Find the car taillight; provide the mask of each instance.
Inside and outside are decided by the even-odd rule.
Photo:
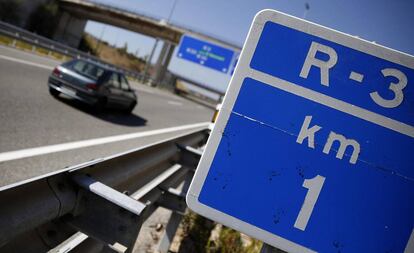
[[[91,90],[97,90],[98,88],[97,84],[93,83],[90,83],[86,84],[86,87]]]
[[[61,73],[57,67],[55,67],[52,73],[56,76],[60,76],[61,74]]]

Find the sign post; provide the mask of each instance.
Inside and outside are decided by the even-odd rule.
[[[188,206],[200,214],[259,239],[270,245],[289,252],[391,252],[414,253],[414,57],[302,20],[272,10],[264,10],[255,17],[222,106],[219,116],[206,147],[187,196]]]

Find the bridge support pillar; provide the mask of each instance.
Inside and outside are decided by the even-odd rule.
[[[155,66],[155,70],[154,81],[155,85],[160,85],[163,80],[167,71],[168,66],[172,57],[175,47],[176,46],[166,41],[164,41],[163,44],[161,51],[156,64]]]
[[[72,15],[67,12],[63,12],[59,20],[57,28],[54,35],[54,39],[60,42],[68,45],[72,47],[77,48],[78,47],[82,37],[84,29],[86,25],[87,21],[86,19],[79,18]]]

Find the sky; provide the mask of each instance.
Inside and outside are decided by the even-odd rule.
[[[99,3],[138,13],[158,19],[167,20],[171,14],[170,23],[202,33],[241,47],[247,35],[251,23],[256,13],[263,9],[274,9],[349,34],[410,54],[414,56],[414,0],[293,0],[92,0]],[[154,44],[154,39],[111,26],[89,21],[86,27],[86,31],[109,42],[118,46],[123,46],[127,42],[129,51],[141,57],[149,55]],[[182,75],[224,92],[230,79],[230,75],[221,73],[175,57],[176,51],[169,67],[171,71]],[[306,2],[310,6],[309,11],[304,10]],[[159,43],[156,52],[156,56],[160,50],[161,43]]]

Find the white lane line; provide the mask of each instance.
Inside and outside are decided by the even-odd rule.
[[[181,106],[184,105],[180,102],[170,100],[166,102],[171,105]]]
[[[411,235],[406,246],[404,253],[413,253],[414,251],[414,227],[411,234]]]
[[[155,92],[144,87],[140,87],[143,85],[141,84],[136,84],[132,82],[134,81],[130,81],[130,84],[132,88],[138,91],[143,92],[149,93],[151,94],[155,94]]]
[[[28,51],[21,49],[0,45],[0,49],[3,50],[11,52],[14,54],[20,55],[18,56],[20,57],[14,56],[14,59],[15,58],[22,59],[26,59],[26,57],[29,57],[33,59],[37,59],[42,61],[46,61],[49,62],[54,65],[58,65],[62,63],[62,60],[51,58],[48,57],[44,55],[39,55],[39,54]],[[9,56],[12,57],[13,57],[13,56]]]
[[[204,122],[200,123],[192,124],[173,127],[167,128],[127,134],[105,137],[73,142],[59,144],[39,147],[19,150],[0,153],[0,162],[8,161],[52,153],[76,149],[105,144],[138,138],[168,133],[178,131],[196,128],[201,127],[207,127],[209,124],[209,122]]]
[[[141,92],[145,92],[151,94],[155,94],[155,92],[150,90],[139,88],[136,89],[139,90]]]
[[[2,55],[0,55],[0,58],[3,59],[19,63],[24,64],[41,68],[49,70],[52,70],[54,67],[42,64],[31,62],[28,61],[15,58]]]

